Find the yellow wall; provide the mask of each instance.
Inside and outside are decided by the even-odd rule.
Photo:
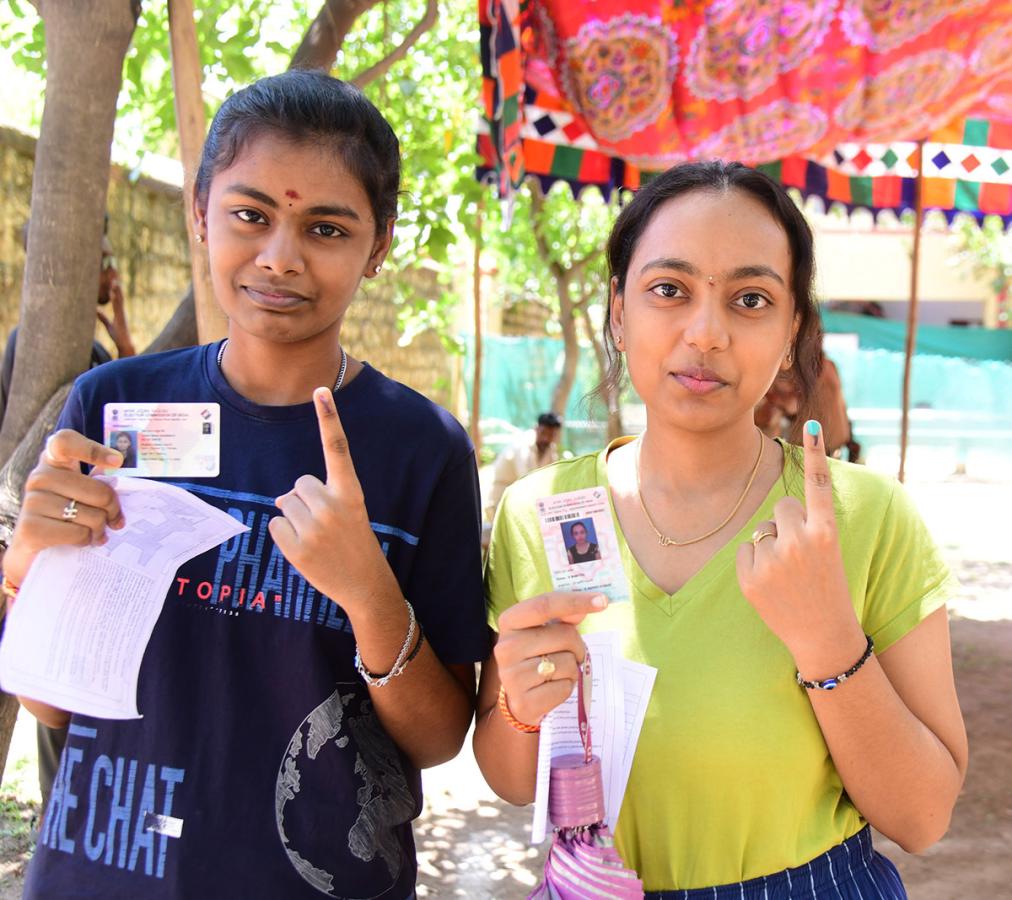
[[[910,230],[889,230],[851,229],[838,223],[816,225],[817,281],[819,296],[825,300],[854,300],[905,301],[909,299],[913,236]],[[954,266],[951,260],[957,249],[956,239],[948,233],[926,232],[922,237],[919,276],[919,296],[922,301],[971,301],[982,304],[991,294],[985,279],[975,278],[966,265]]]

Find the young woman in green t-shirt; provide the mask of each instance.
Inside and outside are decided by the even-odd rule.
[[[520,805],[533,800],[538,723],[571,693],[584,652],[580,631],[619,630],[624,654],[659,669],[616,830],[616,844],[653,898],[705,896],[905,897],[894,867],[871,848],[868,823],[913,853],[944,835],[966,771],[967,742],[954,687],[944,601],[951,579],[908,497],[890,480],[826,457],[819,422],[808,421],[800,448],[767,439],[755,426],[753,412],[778,373],[789,370],[809,397],[818,375],[821,333],[813,292],[813,237],[802,215],[780,186],[746,166],[715,162],[677,166],[643,187],[620,214],[609,241],[610,297],[605,332],[617,380],[625,366],[648,415],[643,436],[534,473],[507,490],[494,527],[485,579],[493,624],[499,634],[493,658],[483,667],[474,745],[480,767],[498,795]],[[534,505],[543,496],[593,486],[608,487],[631,601],[607,605],[603,597],[553,592]]]

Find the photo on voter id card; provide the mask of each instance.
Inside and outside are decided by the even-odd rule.
[[[570,565],[579,565],[602,559],[601,551],[597,538],[593,516],[565,521],[560,526],[567,551],[567,555]]]
[[[128,475],[146,477],[216,477],[220,472],[220,406],[215,403],[110,403],[104,405],[103,428],[105,445],[123,454],[123,466],[105,469],[105,474]]]

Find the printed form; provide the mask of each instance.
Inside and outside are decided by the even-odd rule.
[[[102,477],[116,489],[126,521],[124,529],[108,532],[108,542],[100,547],[60,547],[44,550],[35,560],[8,616],[0,651],[0,682],[6,692],[26,696],[71,712],[111,719],[140,718],[135,697],[143,654],[176,571],[182,563],[249,529],[232,517],[172,484],[136,478]]]

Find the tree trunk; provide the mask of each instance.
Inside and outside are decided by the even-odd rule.
[[[485,200],[484,191],[479,198],[476,216],[476,232],[473,255],[473,283],[474,359],[473,369],[470,426],[471,437],[476,459],[480,459],[481,443],[480,415],[481,409],[481,390],[483,346],[482,342],[481,261]]]
[[[576,377],[580,351],[574,315],[574,306],[572,301],[567,271],[557,264],[552,264],[552,270],[557,284],[560,310],[560,322],[564,344],[564,358],[562,370],[552,395],[551,411],[563,418]]]
[[[577,308],[582,319],[587,337],[592,346],[597,363],[607,409],[607,438],[609,442],[621,436],[625,433],[622,417],[621,404],[618,390],[612,385],[606,384],[606,379],[608,368],[608,360],[603,341],[599,333],[594,329],[584,300]]]
[[[289,69],[314,69],[329,72],[335,64],[337,54],[353,24],[358,17],[377,4],[380,0],[326,0],[316,17],[307,30],[291,61]]]
[[[191,288],[193,292],[198,341],[206,343],[223,338],[227,333],[227,319],[215,299],[209,269],[209,260],[203,245],[197,242],[195,221],[192,200],[195,175],[199,166],[206,133],[206,124],[202,88],[202,70],[197,39],[192,0],[169,0],[168,5],[173,90],[181,159],[183,166],[183,206],[187,229],[193,281]]]
[[[196,314],[193,286],[191,285],[177,307],[172,316],[158,335],[142,352],[146,354],[195,345],[198,341]]]
[[[563,418],[575,380],[579,358],[579,345],[576,331],[575,310],[569,283],[574,270],[564,268],[559,262],[553,259],[550,248],[543,232],[544,196],[540,183],[534,179],[528,180],[532,201],[533,232],[538,253],[556,281],[559,304],[559,320],[564,342],[564,359],[562,371],[552,395],[550,410]]]
[[[438,17],[438,0],[427,0],[426,8],[422,17],[400,44],[374,65],[354,77],[351,83],[360,88],[383,76],[395,63],[404,57],[412,46],[428,31],[435,25]]]
[[[100,246],[108,186],[111,145],[124,58],[135,29],[137,10],[130,0],[77,0],[71,3],[54,0],[34,0],[45,24],[47,65],[46,98],[35,158],[29,238],[11,394],[0,434],[0,461],[7,461],[31,429],[43,420],[42,412],[60,388],[88,367],[95,321],[96,289],[99,280]],[[0,712],[0,771],[5,763],[14,719]],[[0,705],[6,712],[10,700]]]
[[[102,229],[110,169],[110,150],[123,62],[136,23],[129,0],[82,0],[72,3],[36,0],[46,28],[47,60],[46,99],[35,158],[29,239],[11,394],[0,435],[0,461],[6,460],[56,389],[87,368],[93,336]]]

